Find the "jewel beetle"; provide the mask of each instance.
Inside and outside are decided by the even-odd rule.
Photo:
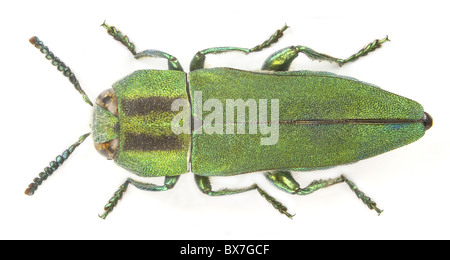
[[[164,177],[164,185],[157,185],[128,178],[119,188],[105,206],[105,212],[99,217],[104,218],[113,210],[130,184],[144,191],[163,191],[173,188],[181,175],[193,171],[196,184],[203,193],[212,196],[227,195],[256,190],[277,210],[288,217],[293,217],[283,205],[256,184],[237,189],[213,189],[210,178],[214,176],[228,176],[254,172],[264,172],[267,180],[290,194],[305,195],[337,183],[346,183],[366,206],[379,214],[383,211],[352,182],[343,175],[336,178],[314,181],[302,188],[293,177],[290,171],[306,171],[331,167],[356,162],[397,148],[418,140],[432,125],[432,119],[419,103],[404,97],[385,91],[378,87],[355,79],[326,72],[302,71],[288,71],[292,61],[302,54],[313,60],[333,62],[340,66],[356,60],[381,47],[388,39],[375,40],[346,59],[335,58],[300,45],[279,50],[267,58],[260,71],[247,71],[230,68],[204,68],[206,55],[233,52],[253,53],[266,48],[279,40],[288,26],[284,26],[263,43],[252,48],[228,47],[210,48],[197,52],[190,64],[190,73],[185,73],[180,63],[174,56],[159,50],[147,50],[137,53],[134,44],[116,28],[105,23],[101,24],[113,38],[126,46],[136,59],[154,57],[166,59],[168,63],[168,70],[142,70],[136,71],[114,83],[111,89],[104,90],[93,104],[81,87],[72,70],[58,58],[35,36],[29,41],[44,54],[46,58],[66,76],[87,103],[93,107],[91,132],[83,135],[45,168],[24,191],[28,195],[33,195],[39,186],[60,166],[90,134],[98,152],[108,159],[141,177]]]

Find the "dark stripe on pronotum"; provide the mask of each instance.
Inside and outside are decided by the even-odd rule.
[[[125,99],[121,101],[121,108],[127,116],[135,116],[148,114],[149,112],[156,111],[162,111],[167,112],[171,111],[171,106],[174,100],[178,98],[160,97],[144,97],[146,98]]]
[[[141,134],[125,134],[125,140],[123,150],[141,151],[146,151],[169,150],[178,150],[182,148],[182,141],[175,135],[164,136],[160,136]]]

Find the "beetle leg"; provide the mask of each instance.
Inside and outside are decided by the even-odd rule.
[[[301,188],[299,184],[294,179],[289,171],[278,171],[274,172],[270,172],[265,174],[268,180],[272,182],[276,186],[285,191],[292,194],[302,195],[306,195],[318,190],[329,186],[335,184],[345,182],[355,193],[363,202],[369,209],[373,209],[379,214],[381,214],[382,210],[378,209],[375,202],[371,200],[371,198],[367,196],[357,188],[355,184],[342,175],[337,178],[324,180],[316,180],[312,182],[305,188]]]
[[[144,57],[153,57],[164,58],[168,60],[168,64],[169,70],[174,70],[183,71],[183,69],[180,63],[177,58],[167,53],[157,50],[146,50],[139,53],[135,54],[134,58],[138,59]]]
[[[215,191],[212,190],[211,181],[210,183],[209,177],[205,176],[194,175],[196,183],[200,190],[205,194],[212,196],[218,196],[235,194],[244,192],[256,189],[260,194],[263,197],[276,209],[281,213],[285,215],[290,218],[294,216],[287,212],[287,208],[260,188],[255,184],[252,185],[246,188],[234,189],[222,189]]]
[[[137,59],[144,57],[153,57],[164,58],[168,60],[168,66],[170,70],[176,70],[183,71],[182,67],[177,58],[167,53],[161,51],[155,50],[149,50],[143,51],[139,53],[136,53],[135,44],[130,41],[127,35],[123,35],[117,28],[113,26],[109,26],[105,21],[101,26],[102,26],[106,29],[109,34],[116,40],[120,42],[129,49],[129,50],[134,56]]]
[[[120,199],[121,199],[123,195],[126,192],[129,182],[128,180],[124,182],[114,194],[108,202],[104,207],[105,212],[104,212],[101,216],[99,215],[100,218],[105,219],[107,216],[114,208],[117,204]]]
[[[166,176],[165,178],[164,185],[161,186],[149,183],[145,183],[139,182],[129,178],[124,182],[114,194],[105,206],[104,208],[105,212],[100,216],[104,220],[107,216],[114,208],[122,197],[130,183],[139,189],[147,191],[165,191],[170,189],[174,187],[180,176]]]
[[[128,181],[132,184],[139,189],[147,191],[165,191],[173,188],[177,182],[180,176],[166,176],[164,181],[164,185],[162,185],[162,186],[149,183],[144,183],[136,181],[128,177]]]
[[[233,51],[238,51],[243,52],[247,54],[252,52],[256,52],[268,47],[274,43],[275,43],[283,36],[283,32],[288,28],[287,24],[280,29],[275,32],[272,36],[261,44],[254,47],[250,49],[246,48],[234,47],[220,47],[210,48],[197,52],[190,64],[190,72],[195,70],[204,68],[204,64],[206,55],[211,54],[216,54],[228,52]]]
[[[109,26],[105,20],[101,26],[103,27],[107,30],[108,34],[109,34],[116,40],[120,42],[129,49],[130,52],[134,55],[136,54],[134,42],[133,44],[129,39],[127,35],[123,35],[121,31],[119,31],[116,27],[112,26]]]
[[[299,45],[300,46],[292,46],[278,51],[273,54],[267,58],[262,67],[262,70],[283,71],[288,71],[291,64],[293,60],[297,57],[299,53],[303,53],[312,60],[327,61],[337,63],[340,67],[346,63],[354,61],[361,57],[366,55],[371,52],[381,47],[384,42],[389,41],[387,36],[381,40],[377,39],[375,40],[360,50],[356,53],[345,59],[336,58],[322,53],[317,52],[307,47]]]

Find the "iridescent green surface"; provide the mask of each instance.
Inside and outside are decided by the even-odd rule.
[[[215,98],[225,104],[227,99],[268,99],[279,99],[279,139],[275,145],[261,145],[260,140],[265,135],[258,134],[193,134],[192,163],[192,171],[197,174],[206,176],[235,174],[267,170],[284,169],[320,168],[349,163],[377,155],[410,143],[418,139],[424,134],[425,128],[420,120],[423,115],[423,107],[416,102],[354,79],[334,75],[330,73],[301,71],[295,72],[257,73],[224,68],[195,70],[189,74],[190,90],[193,101],[197,91],[201,91],[203,100]],[[417,120],[417,122],[399,123],[354,123],[350,122],[315,124],[308,123],[309,120],[351,120]],[[269,109],[267,118],[271,118]],[[208,114],[204,111],[203,118]]]
[[[119,149],[115,158],[115,162],[122,167],[141,176],[170,176],[182,174],[188,171],[187,161],[190,139],[190,135],[175,135],[171,130],[171,121],[178,112],[171,112],[169,107],[159,107],[154,104],[148,104],[147,111],[135,110],[142,106],[128,106],[125,110],[124,103],[131,104],[140,100],[152,99],[177,98],[187,99],[186,86],[186,73],[177,71],[139,70],[116,82],[113,86],[118,102],[119,136]],[[139,140],[133,144],[132,138]]]

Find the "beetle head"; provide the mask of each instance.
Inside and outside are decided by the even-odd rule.
[[[94,108],[93,120],[92,125],[92,130],[95,148],[100,154],[110,160],[114,158],[117,152],[119,145],[119,139],[117,134],[118,130],[118,121],[117,117],[118,115],[118,111],[117,98],[113,89],[107,89],[100,94],[96,100]]]

